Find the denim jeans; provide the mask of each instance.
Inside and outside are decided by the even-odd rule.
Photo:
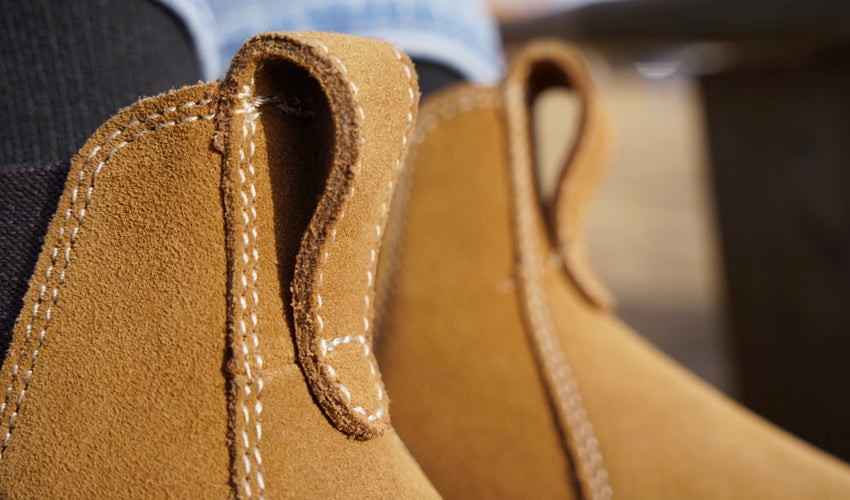
[[[193,38],[206,80],[220,78],[229,60],[247,38],[265,31],[332,31],[385,39],[396,44],[414,58],[432,61],[456,70],[466,79],[478,83],[492,83],[500,78],[503,68],[502,49],[495,21],[481,0],[241,0],[158,0],[182,18]]]

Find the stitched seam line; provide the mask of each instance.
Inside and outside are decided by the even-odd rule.
[[[86,157],[84,166],[80,169],[77,186],[72,190],[70,206],[66,209],[62,226],[59,230],[56,241],[50,253],[51,264],[46,270],[36,303],[33,307],[30,319],[24,331],[25,342],[19,353],[18,359],[12,370],[12,378],[5,392],[4,402],[0,406],[0,416],[4,413],[10,402],[11,391],[18,379],[19,368],[26,355],[26,347],[32,337],[33,326],[43,305],[47,304],[43,314],[44,323],[38,334],[36,347],[30,355],[30,366],[23,377],[24,385],[15,400],[15,407],[8,421],[9,428],[3,438],[0,448],[0,460],[5,453],[7,446],[15,427],[15,421],[29,386],[39,350],[43,347],[48,328],[51,324],[52,308],[58,305],[60,287],[64,284],[66,272],[70,264],[71,252],[76,242],[93,194],[97,177],[107,163],[119,150],[150,132],[157,131],[180,124],[201,120],[210,120],[214,118],[214,113],[204,115],[190,116],[170,121],[139,131],[129,139],[118,142],[95,167],[87,187],[85,187],[86,170],[96,155],[101,151],[105,151],[108,145],[131,128],[148,123],[158,118],[178,111],[197,106],[203,106],[210,103],[210,98],[197,101],[189,101],[178,106],[171,106],[158,113],[151,114],[141,120],[133,120],[107,137],[102,144],[94,147]],[[69,237],[68,245],[62,253],[62,263],[58,262],[59,247],[63,245],[66,229],[81,191],[84,191],[84,203],[77,213]],[[52,275],[61,264],[57,282],[48,294],[47,285]],[[45,302],[48,295],[50,303]]]
[[[371,301],[369,292],[374,280],[374,266],[377,262],[377,254],[374,248],[370,252],[370,264],[366,272],[367,282],[367,288],[364,302],[365,310],[362,317],[363,327],[363,335],[342,337],[353,339],[362,339],[363,353],[368,363],[370,372],[376,392],[377,407],[374,413],[370,413],[361,406],[353,406],[351,410],[366,418],[371,423],[379,420],[386,414],[386,408],[383,402],[385,394],[377,374],[377,370],[371,355],[370,343],[365,341],[370,329],[370,322],[368,316]],[[322,256],[321,269],[318,274],[315,299],[317,305],[315,314],[318,327],[318,336],[322,336],[324,329],[324,321],[320,313],[323,304],[323,300],[320,292],[324,282],[324,268],[328,261],[330,251],[335,241],[337,231],[334,227],[330,234],[330,239]],[[331,54],[327,46],[320,41],[313,38],[304,37],[319,47],[332,61],[346,78],[356,104],[356,111],[361,121],[361,127],[366,118],[364,111],[358,101],[359,87],[350,79],[347,68],[339,58]],[[345,398],[349,405],[353,404],[351,392],[346,386],[339,381],[338,375],[332,364],[327,361],[327,354],[331,349],[326,349],[327,345],[325,340],[320,338],[320,352],[322,357],[319,361],[324,367],[330,378],[336,384],[339,391]],[[363,155],[359,155],[353,170],[356,176],[362,169],[361,159]],[[347,195],[347,200],[351,200],[355,194],[355,189],[352,184]],[[376,224],[376,239],[380,242],[381,232],[381,226]],[[365,139],[360,135],[360,147],[361,151],[365,149]],[[345,211],[341,210],[337,223],[341,222],[345,215]],[[386,202],[383,209],[386,210]]]
[[[556,332],[543,288],[539,255],[540,250],[533,234],[534,218],[530,208],[533,204],[530,195],[529,162],[530,152],[518,120],[525,114],[520,111],[522,105],[521,90],[515,83],[507,88],[507,106],[514,110],[508,122],[511,166],[516,193],[516,222],[519,246],[520,273],[528,305],[532,334],[543,364],[544,371],[552,376],[554,382],[551,386],[561,417],[566,423],[565,432],[571,434],[576,446],[581,468],[587,478],[591,499],[610,499],[613,493],[592,424],[585,409],[576,379]]]
[[[242,434],[244,477],[242,484],[246,498],[252,499],[251,481],[252,472],[257,485],[257,496],[262,500],[264,492],[264,482],[262,472],[262,460],[260,452],[262,402],[261,398],[263,386],[262,371],[263,361],[259,350],[258,329],[258,310],[259,296],[257,288],[258,268],[256,196],[254,159],[255,149],[256,118],[259,114],[253,94],[254,79],[243,87],[238,96],[243,107],[235,112],[243,115],[241,139],[239,153],[238,173],[240,182],[239,192],[242,203],[241,212],[243,220],[242,251],[241,293],[239,300],[241,315],[239,325],[241,336],[240,341],[246,378],[241,410],[244,423]],[[251,409],[253,413],[255,436],[252,448],[248,432],[251,427]],[[248,406],[248,401],[256,384],[253,409]],[[256,364],[255,371],[252,375],[250,363],[251,350]],[[250,466],[253,458],[254,467]],[[250,348],[248,343],[250,337]]]
[[[386,224],[388,217],[389,207],[395,187],[393,180],[397,180],[402,169],[402,159],[408,146],[409,136],[412,132],[414,127],[414,119],[413,115],[416,105],[416,98],[414,88],[414,77],[411,69],[405,61],[403,55],[396,46],[390,45],[392,50],[404,72],[407,82],[408,107],[405,126],[402,132],[401,145],[398,156],[395,161],[393,174],[387,182],[387,189],[381,204],[381,220],[376,226],[376,236],[370,251],[370,260],[367,272],[367,284],[364,296],[364,332],[368,332],[368,317],[370,313],[374,316],[371,301],[374,296],[374,277],[378,263],[377,254],[383,238],[382,229]],[[379,381],[374,384],[378,390],[379,402],[382,394]],[[373,377],[376,377],[373,363],[370,357],[370,367]],[[383,404],[378,409],[383,410]]]

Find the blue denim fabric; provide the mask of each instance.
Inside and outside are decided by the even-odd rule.
[[[206,79],[220,78],[230,59],[247,38],[265,31],[332,31],[386,39],[396,44],[413,57],[441,63],[458,71],[468,80],[480,83],[491,83],[500,78],[503,69],[502,48],[495,22],[482,0],[185,0],[159,0],[183,19],[195,42]]]

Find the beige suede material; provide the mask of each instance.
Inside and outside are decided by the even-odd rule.
[[[229,496],[226,392],[222,369],[225,325],[224,280],[226,269],[220,196],[220,158],[210,147],[214,108],[210,101],[217,84],[188,88],[139,103],[123,111],[100,128],[74,158],[64,194],[49,229],[0,378],[6,390],[0,418],[0,431],[5,435],[0,460],[0,488],[4,497],[45,498],[142,497],[170,492],[198,498],[221,498]]]
[[[568,83],[573,89],[589,88],[575,51],[548,43],[523,51],[511,65],[508,79],[500,89],[454,89],[423,106],[421,143],[411,154],[412,175],[402,244],[391,283],[380,358],[393,400],[394,424],[439,490],[447,497],[720,498],[850,498],[850,471],[846,465],[787,435],[714,391],[655,350],[604,310],[563,261],[564,248],[579,234],[581,213],[597,176],[604,147],[586,147],[596,154],[574,152],[555,204],[565,215],[545,218],[535,187],[527,106],[540,86]],[[586,107],[580,141],[595,136]],[[429,122],[434,104],[450,111]]]
[[[521,304],[527,333],[548,390],[549,397],[562,432],[565,449],[574,460],[581,492],[585,498],[598,499],[612,498],[613,492],[593,424],[584,406],[580,384],[564,351],[569,348],[561,343],[542,285],[541,264],[562,255],[549,250],[550,230],[542,229],[546,241],[541,244],[534,232],[546,222],[540,213],[540,203],[534,180],[535,172],[531,142],[531,122],[528,111],[539,76],[537,68],[554,65],[561,70],[559,76],[578,77],[577,73],[570,74],[569,68],[557,63],[575,58],[577,54],[559,50],[559,45],[547,44],[542,46],[533,46],[516,57],[512,63],[502,87],[506,138],[510,175],[514,248],[517,261],[517,297]],[[576,167],[596,168],[592,161],[569,167],[574,177],[582,174]],[[587,136],[584,130],[579,130],[579,140]],[[555,207],[564,205],[560,199],[556,199]],[[558,190],[559,197],[568,194],[563,190]],[[587,100],[592,94],[579,94]],[[585,127],[595,122],[584,122]],[[590,84],[581,84],[579,88],[586,87]]]
[[[97,131],[76,158],[37,267],[0,379],[8,388],[0,414],[3,443],[0,459],[0,496],[24,498],[353,498],[433,498],[437,495],[390,426],[386,409],[379,421],[359,420],[355,405],[375,410],[382,383],[370,351],[371,333],[363,333],[364,301],[372,285],[367,277],[390,190],[417,95],[409,61],[386,43],[345,36],[318,34],[266,34],[247,43],[223,84],[199,85],[139,102],[123,111]],[[316,280],[307,263],[297,278],[297,254],[328,248],[324,243],[310,244],[312,231],[333,231],[339,258],[324,265],[326,295],[321,311],[329,317],[324,333],[313,330],[293,310],[291,288],[306,287],[299,280]],[[308,367],[295,335],[309,346],[347,334],[355,328],[368,340],[337,344],[316,362],[337,368],[336,386],[316,379],[329,376]],[[343,382],[352,398],[335,407],[321,391],[339,390]],[[360,107],[373,124],[349,116]],[[342,208],[351,214],[350,226],[341,225]],[[344,196],[353,188],[360,199]],[[335,215],[324,217],[316,205]]]
[[[236,362],[229,364],[235,379],[233,415],[236,432],[233,472],[242,491],[257,491],[262,480],[270,497],[281,495],[309,466],[327,477],[310,493],[322,496],[342,496],[352,476],[370,476],[369,472],[410,462],[388,425],[387,398],[371,349],[371,298],[377,247],[400,157],[404,152],[418,94],[408,60],[386,43],[347,36],[304,34],[258,36],[239,53],[224,85],[225,120],[220,129],[230,140],[224,143],[226,195],[232,263],[233,348]],[[414,496],[428,494],[427,482],[411,473],[407,485],[398,478],[382,477],[376,484],[360,485],[362,494]],[[284,118],[272,96],[293,93],[301,104],[300,117]],[[291,450],[292,456],[272,462],[262,457],[264,449]],[[311,135],[288,136],[287,131],[300,121],[315,129]],[[260,115],[246,123],[246,117],[257,96],[261,96]],[[304,435],[314,436],[322,444],[299,450]],[[305,68],[300,75],[280,66],[282,60]],[[305,377],[321,408],[315,404],[303,382]],[[355,437],[371,441],[352,441],[335,427]],[[294,276],[291,296],[284,284]],[[293,326],[299,347],[292,345]],[[257,266],[258,280],[253,280],[253,266]],[[393,489],[386,489],[386,481],[393,481]],[[372,57],[361,57],[367,48]],[[248,285],[243,293],[243,275]]]
[[[406,175],[413,175],[399,193],[410,187],[403,247],[382,336],[381,362],[393,400],[394,423],[429,477],[446,498],[575,498],[570,461],[562,449],[561,439],[532,351],[523,332],[522,312],[516,299],[508,190],[508,168],[503,149],[499,94],[495,90],[461,87],[429,100],[422,110]]]
[[[522,108],[527,114],[531,104],[540,92],[554,86],[569,87],[576,94],[582,105],[578,135],[562,170],[551,215],[553,237],[561,254],[566,273],[575,283],[575,287],[594,305],[605,308],[612,306],[613,297],[593,270],[588,254],[584,225],[586,212],[606,167],[610,149],[610,130],[606,113],[581,56],[575,49],[555,42],[538,42],[528,48],[521,59],[514,64],[514,69],[525,73],[527,106]],[[533,121],[526,115],[529,125]]]

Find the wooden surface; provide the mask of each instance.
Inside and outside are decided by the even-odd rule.
[[[847,135],[850,128],[850,56],[838,53],[824,56],[799,67],[735,71],[702,78],[726,269],[733,344],[739,367],[742,400],[753,409],[800,436],[844,458],[850,459],[850,302],[850,142]]]

